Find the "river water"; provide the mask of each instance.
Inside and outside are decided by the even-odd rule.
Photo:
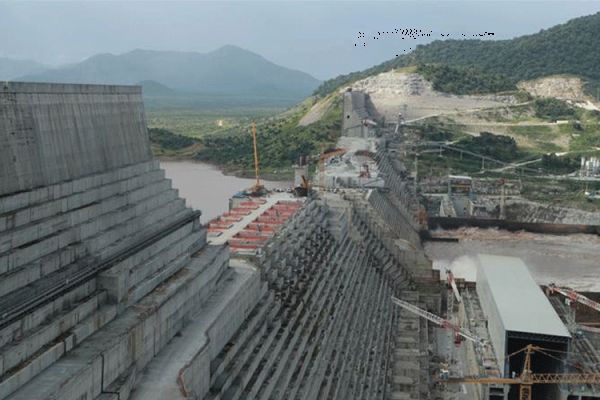
[[[228,210],[229,198],[236,193],[255,184],[253,179],[246,179],[225,175],[217,168],[209,164],[187,161],[161,161],[160,165],[166,172],[167,178],[171,179],[175,188],[179,189],[180,197],[184,198],[188,206],[202,211],[201,221],[204,223]],[[261,181],[268,189],[281,188],[287,188],[291,186],[291,182],[279,181]]]
[[[519,257],[527,264],[533,277],[538,284],[556,283],[560,286],[568,286],[580,291],[600,292],[600,286],[598,261],[600,257],[600,236],[584,234],[562,235],[541,234],[526,232],[512,232],[496,229],[462,228],[454,231],[442,231],[442,236],[459,238],[459,243],[443,242],[426,242],[425,247],[426,253],[433,263],[433,268],[441,270],[441,276],[445,279],[444,268],[451,268],[455,276],[470,281],[476,281],[477,254],[485,254]]]

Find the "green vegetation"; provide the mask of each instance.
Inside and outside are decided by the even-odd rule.
[[[471,94],[479,94],[492,93],[515,90],[517,89],[514,82],[502,75],[483,72],[473,67],[454,67],[446,65],[426,64],[420,64],[417,68],[417,73],[423,75],[425,79],[431,81],[435,90],[462,95]]]
[[[441,121],[437,117],[432,117],[422,124],[413,126],[410,128],[418,137],[420,139],[424,141],[445,142],[454,141],[463,138],[469,137],[471,135],[464,134],[462,131],[465,127],[455,124],[449,125]]]
[[[257,124],[257,138],[259,149],[261,166],[268,169],[289,168],[302,155],[310,155],[321,152],[323,148],[333,146],[341,132],[341,99],[337,95],[324,116],[318,121],[307,126],[299,126],[298,122],[312,104],[306,102],[277,119],[264,121]],[[206,136],[202,140],[202,148],[196,155],[197,160],[213,162],[229,169],[251,169],[253,165],[252,138],[248,126],[231,128],[224,134]]]
[[[454,145],[457,147],[490,157],[500,161],[509,162],[522,158],[525,154],[519,150],[515,141],[512,137],[502,135],[498,135],[488,132],[481,132],[479,136],[470,136],[460,140]]]
[[[231,106],[218,107],[214,106],[201,108],[169,108],[149,109],[147,112],[148,126],[154,128],[163,128],[182,135],[199,138],[208,135],[228,132],[229,129],[239,125],[248,125],[254,120],[258,120],[281,112],[283,108],[267,107]]]
[[[539,98],[532,102],[536,117],[554,121],[562,119],[571,119],[576,117],[576,112],[574,108],[565,102],[561,100],[553,98]]]
[[[600,40],[596,40],[600,32],[600,12],[593,15],[577,18],[538,33],[509,40],[490,41],[486,40],[439,40],[426,45],[419,45],[414,51],[365,70],[337,77],[322,83],[315,93],[321,95],[329,93],[340,87],[367,76],[411,65],[428,64],[441,64],[457,67],[475,68],[480,71],[505,76],[515,82],[556,74],[570,74],[579,76],[588,81],[587,90],[596,96],[596,90],[600,85]]]
[[[579,157],[572,157],[568,156],[560,157],[553,153],[542,155],[542,159],[541,164],[545,171],[555,174],[565,174],[570,173],[578,169],[580,165],[580,161]]]
[[[523,188],[522,195],[526,198],[533,201],[537,201],[557,206],[574,208],[597,213],[600,209],[600,200],[589,201],[584,194],[586,190],[594,191],[600,189],[600,183],[596,182],[581,182],[569,180],[555,180],[528,178],[523,179]]]
[[[164,149],[171,150],[180,150],[189,147],[198,142],[198,140],[185,136],[176,134],[170,131],[165,129],[155,128],[149,128],[149,135],[151,143],[159,146]]]
[[[574,134],[570,144],[570,149],[577,151],[587,151],[600,148],[600,129],[598,125],[589,125],[591,126],[586,126],[582,132],[577,134]]]

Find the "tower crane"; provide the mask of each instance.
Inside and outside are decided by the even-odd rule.
[[[422,309],[408,302],[392,296],[391,298],[393,303],[413,313],[438,325],[445,329],[453,331],[455,336],[455,343],[459,344],[463,340],[462,338],[472,341],[477,345],[483,347],[487,346],[487,341],[470,332],[464,328],[446,319],[440,317],[432,313]]]
[[[595,310],[600,312],[600,303],[594,301],[585,296],[578,293],[576,291],[569,288],[559,287],[554,284],[555,283],[550,283],[547,287],[550,293],[554,293],[555,292],[560,294],[572,301],[575,301],[585,305]]]
[[[459,378],[453,378],[443,379],[444,383],[490,384],[511,385],[519,385],[519,400],[531,400],[532,392],[532,385],[537,384],[600,384],[600,373],[534,373],[531,369],[531,356],[536,352],[548,355],[545,351],[553,351],[551,350],[530,344],[507,357],[510,357],[520,353],[525,353],[523,369],[520,375],[512,378],[492,377],[484,377],[470,376]]]
[[[258,195],[263,194],[264,190],[264,186],[260,183],[259,174],[259,164],[258,151],[257,142],[256,125],[253,121],[252,126],[253,150],[254,161],[255,173],[255,178],[256,180],[254,184],[251,189],[251,193],[254,195]]]

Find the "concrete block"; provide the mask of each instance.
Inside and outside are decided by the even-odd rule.
[[[107,293],[107,299],[109,303],[113,304],[120,303],[127,294],[127,276],[122,273],[116,273],[112,274],[108,273],[102,273],[97,279],[98,287],[104,289]]]
[[[38,374],[59,359],[64,353],[64,346],[62,342],[51,347],[39,356],[0,382],[0,399],[4,399],[17,390],[22,386],[34,378]]]
[[[112,343],[110,347],[105,350],[102,355],[104,361],[103,376],[103,382],[107,385],[116,380],[125,370],[131,366],[134,360],[133,357],[133,352],[136,347],[136,335],[131,332],[130,333],[119,336],[116,343]],[[110,330],[110,326],[106,328]]]
[[[74,346],[74,335],[72,334],[68,336],[64,339],[65,352],[68,352],[72,350]]]
[[[119,393],[101,393],[99,397],[96,398],[96,400],[118,400],[121,398]],[[124,397],[124,399],[127,399],[127,397]]]

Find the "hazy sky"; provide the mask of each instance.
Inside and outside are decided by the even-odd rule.
[[[30,59],[53,65],[79,61],[97,53],[123,53],[136,48],[162,50],[209,51],[226,44],[233,44],[258,53],[278,64],[310,73],[321,80],[365,68],[393,57],[420,41],[409,39],[401,40],[399,35],[383,35],[379,41],[371,38],[379,32],[413,28],[434,32],[427,40],[440,38],[440,33],[449,33],[457,39],[463,33],[469,35],[486,32],[495,32],[494,38],[507,38],[535,32],[575,17],[600,11],[600,1],[473,1],[317,2],[274,1],[270,2],[95,2],[9,2],[0,0],[0,56]],[[360,32],[367,34],[366,47],[358,37]]]

